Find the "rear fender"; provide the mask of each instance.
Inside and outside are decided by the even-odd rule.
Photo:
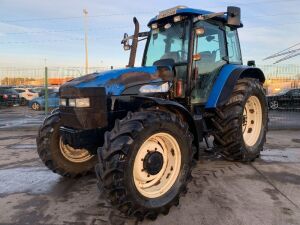
[[[214,109],[227,103],[233,91],[234,87],[239,79],[246,78],[253,78],[258,79],[261,83],[265,83],[265,78],[264,74],[259,68],[239,65],[234,65],[228,64],[230,65],[225,65],[221,70],[219,75],[216,81],[215,82],[207,102],[205,106],[206,109]]]

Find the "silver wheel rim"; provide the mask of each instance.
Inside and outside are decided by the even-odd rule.
[[[270,103],[270,108],[273,109],[277,109],[278,107],[278,101],[273,101],[271,102]]]
[[[140,194],[148,198],[156,198],[161,196],[171,189],[178,177],[180,171],[181,165],[181,151],[177,141],[174,137],[169,134],[165,133],[158,133],[153,135],[145,141],[139,149],[135,158],[133,170],[133,176],[135,185]],[[157,174],[153,175],[148,174],[144,169],[143,165],[143,161],[149,152],[156,151],[162,155],[163,159],[163,164],[161,170]]]
[[[59,144],[60,150],[63,156],[68,160],[75,163],[81,163],[85,162],[89,160],[94,156],[87,151],[89,150],[83,149],[75,149],[70,146],[63,143],[62,138],[60,138]]]
[[[246,145],[251,147],[255,145],[257,142],[259,138],[261,132],[262,126],[262,109],[260,101],[256,96],[250,96],[247,101],[244,108],[243,117],[242,132],[243,130],[243,138]]]

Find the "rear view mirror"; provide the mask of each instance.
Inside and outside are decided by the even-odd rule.
[[[239,7],[237,7],[229,6],[227,9],[227,24],[233,26],[241,26],[241,11]]]
[[[255,61],[253,60],[249,60],[247,63],[248,66],[255,67],[256,65]]]
[[[122,41],[121,44],[123,44],[123,47],[125,51],[130,50],[131,49],[131,45],[129,43],[129,38],[127,37],[129,37],[127,33],[124,33],[124,36]]]

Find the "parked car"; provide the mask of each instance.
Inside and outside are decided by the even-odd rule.
[[[10,106],[19,105],[20,103],[19,93],[14,90],[13,88],[9,87],[0,87],[0,106]]]
[[[38,111],[44,109],[45,107],[45,96],[40,96],[42,97],[35,98],[30,101],[29,102],[28,106],[34,110]],[[48,96],[48,107],[50,108],[54,108],[59,106],[59,96],[58,92],[53,92],[55,93],[50,93]]]
[[[32,88],[31,91],[38,94],[39,96],[40,97],[45,95],[45,88],[43,87],[34,87],[36,88]],[[49,94],[53,93],[58,92],[58,88],[56,87],[48,87],[48,94]]]
[[[29,101],[35,98],[39,97],[39,94],[33,91],[32,88],[28,88],[19,87],[15,88],[14,88],[19,94],[20,100],[20,104],[23,105],[27,105]]]
[[[270,109],[275,110],[280,108],[291,109],[300,109],[300,89],[288,89],[284,90],[275,95],[267,97],[268,101],[268,105]]]

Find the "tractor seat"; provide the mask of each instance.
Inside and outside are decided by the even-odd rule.
[[[214,70],[216,66],[216,51],[210,52],[211,51],[207,51],[203,52],[200,52],[201,58],[200,60],[195,63],[202,72],[202,74],[208,74]]]
[[[203,52],[200,52],[201,58],[200,62],[201,61],[209,63],[214,63],[216,59],[216,51],[210,52],[211,51],[207,51]]]

